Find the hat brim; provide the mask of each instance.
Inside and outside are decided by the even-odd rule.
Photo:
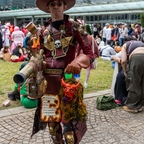
[[[41,10],[47,13],[49,13],[49,11],[47,7],[47,4],[53,0],[36,0],[36,6]],[[75,0],[63,0],[66,4],[67,5],[66,10],[67,10],[74,6],[75,4]]]

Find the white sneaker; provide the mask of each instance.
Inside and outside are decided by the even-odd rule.
[[[84,88],[87,88],[88,86],[88,85],[85,80],[84,84]]]

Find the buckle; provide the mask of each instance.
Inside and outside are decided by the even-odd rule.
[[[45,72],[43,73],[52,74],[63,74],[63,70],[61,69],[47,69],[43,71]]]

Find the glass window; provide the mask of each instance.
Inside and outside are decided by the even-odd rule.
[[[125,14],[125,19],[128,19],[128,14]]]
[[[133,20],[135,19],[135,15],[133,13],[131,16],[132,21]]]
[[[90,16],[90,21],[94,21],[94,16]]]
[[[86,21],[89,21],[89,16],[86,16]]]
[[[106,16],[104,15],[102,15],[102,20],[106,20]]]
[[[98,16],[95,16],[95,20],[97,21],[98,20]]]
[[[102,15],[99,15],[99,20],[102,20]]]

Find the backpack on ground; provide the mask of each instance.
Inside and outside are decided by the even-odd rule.
[[[98,96],[96,102],[96,108],[100,110],[109,110],[115,108],[117,105],[114,100],[114,97],[112,96],[108,96],[102,95],[104,96]]]

